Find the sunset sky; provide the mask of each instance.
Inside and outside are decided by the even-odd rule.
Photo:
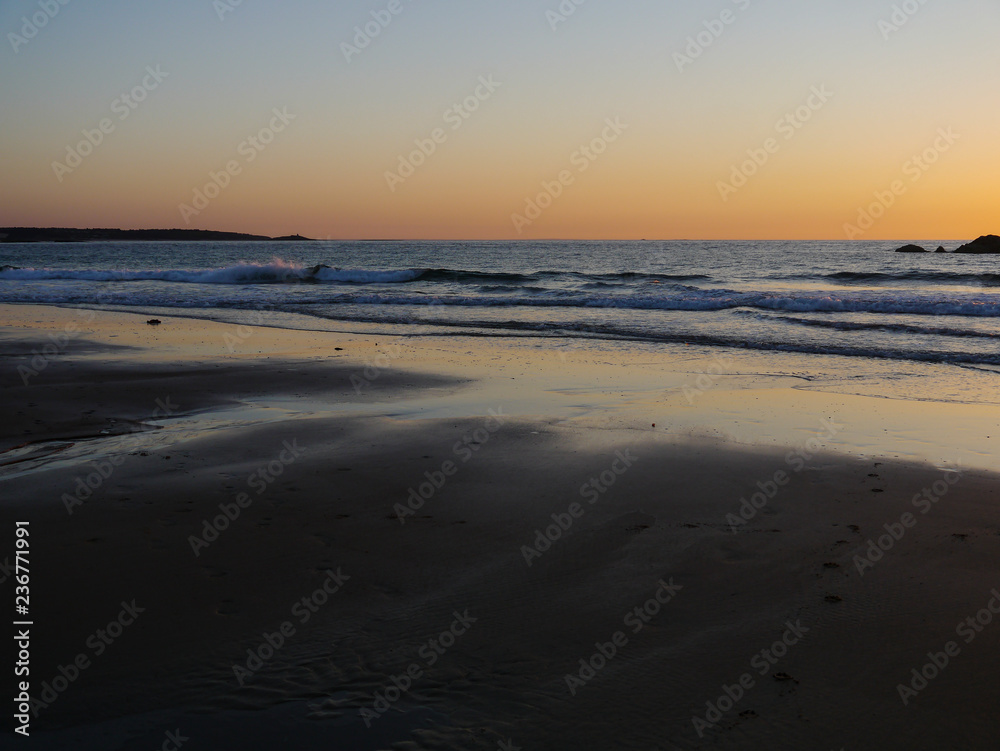
[[[181,227],[332,238],[847,238],[846,224],[859,228],[858,238],[963,238],[994,231],[1000,167],[998,96],[1000,5],[990,0],[818,0],[715,0],[711,2],[508,0],[501,2],[394,0],[367,2],[188,0],[169,2],[6,0],[0,6],[0,129],[0,226]],[[878,200],[890,205],[866,223],[858,211]],[[368,42],[355,28],[379,30]]]

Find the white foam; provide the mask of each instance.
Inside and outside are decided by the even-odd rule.
[[[335,269],[324,266],[304,267],[280,261],[264,264],[240,264],[222,268],[202,270],[84,270],[24,268],[0,270],[0,280],[41,281],[70,280],[105,282],[160,281],[165,282],[210,284],[258,284],[314,281],[352,283],[401,283],[415,280],[424,273],[425,269],[410,269],[385,271],[369,270]]]
[[[403,283],[416,280],[425,273],[425,269],[407,269],[392,271],[364,270],[357,270],[326,268],[320,268],[315,275],[315,279],[322,281],[328,281],[358,283]]]

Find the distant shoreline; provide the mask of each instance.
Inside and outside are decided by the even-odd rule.
[[[189,229],[142,229],[138,230],[57,228],[4,227],[0,229],[0,243],[69,242],[121,241],[160,241],[191,242],[211,240],[226,241],[261,242],[268,241],[313,241],[313,239],[297,235],[274,237],[242,233]]]

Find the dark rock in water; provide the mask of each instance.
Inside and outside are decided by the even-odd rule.
[[[981,236],[971,243],[964,244],[953,252],[957,253],[984,254],[1000,254],[1000,238],[996,235]]]
[[[909,244],[897,249],[895,252],[900,253],[923,253],[928,252],[926,249],[920,246],[912,244]]]
[[[20,267],[5,264],[1,266],[0,267],[0,272],[19,269]]]
[[[939,246],[935,251],[935,253],[945,253],[947,252],[945,248],[943,246]]]
[[[321,270],[331,268],[331,267],[325,264],[317,264],[308,270],[305,276],[300,281],[307,283],[316,283],[320,281],[317,277],[318,274]]]
[[[292,234],[294,235],[289,235],[277,237],[273,238],[273,241],[314,241],[314,239],[302,236],[298,234]]]
[[[148,319],[146,323],[153,326],[160,325],[162,322],[158,319]]]

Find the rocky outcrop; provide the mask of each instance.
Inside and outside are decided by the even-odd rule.
[[[914,244],[909,244],[897,249],[895,252],[900,253],[924,253],[929,252],[924,248]]]
[[[970,243],[963,245],[954,251],[955,253],[978,254],[1000,254],[1000,238],[996,235],[985,235],[978,238]]]

